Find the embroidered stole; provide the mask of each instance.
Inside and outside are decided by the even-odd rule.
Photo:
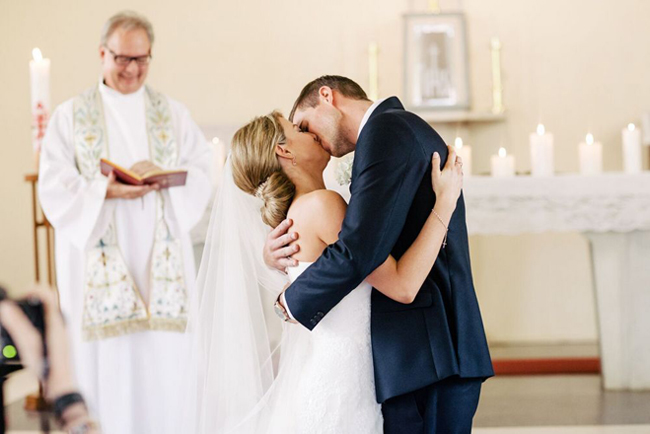
[[[163,194],[156,192],[156,205],[155,237],[151,260],[149,305],[147,306],[128,269],[117,240],[117,229],[114,216],[100,240],[86,254],[84,285],[83,336],[85,340],[101,339],[146,330],[162,330],[184,332],[187,320],[188,300],[184,276],[181,241],[173,237],[165,220]],[[75,98],[73,103],[74,137],[77,168],[88,181],[101,177],[100,158],[108,158],[108,139],[99,87],[95,86]],[[178,158],[178,148],[174,136],[171,112],[168,101],[163,95],[145,86],[145,103],[147,130],[151,160],[161,168],[173,168]]]

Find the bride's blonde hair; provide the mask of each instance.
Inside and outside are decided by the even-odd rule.
[[[267,115],[255,118],[236,132],[232,141],[231,158],[234,181],[238,188],[245,192],[261,199],[264,203],[261,212],[264,223],[274,228],[285,219],[290,205],[295,193],[295,186],[282,170],[275,151],[276,145],[286,143],[286,138],[279,120],[282,116],[279,112],[275,111]]]

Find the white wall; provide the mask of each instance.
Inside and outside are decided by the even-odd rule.
[[[324,73],[346,74],[367,88],[367,44],[375,38],[380,46],[380,96],[402,94],[402,12],[424,10],[425,0],[376,0],[344,1],[289,0],[263,1],[187,0],[181,3],[144,0],[93,2],[24,0],[16,1],[0,0],[0,195],[4,204],[0,219],[0,280],[18,292],[33,279],[29,191],[21,177],[33,169],[30,136],[28,63],[32,47],[38,46],[52,61],[52,101],[56,105],[94,83],[98,76],[97,46],[101,25],[111,14],[125,7],[145,13],[153,23],[157,34],[149,84],[186,103],[198,124],[242,124],[253,116],[278,108],[287,112],[304,82]],[[440,1],[444,11],[462,6],[467,15],[471,86],[475,108],[487,110],[491,104],[490,36],[498,35],[503,43],[503,78],[507,122],[473,127],[474,171],[487,172],[489,158],[503,142],[517,157],[518,170],[529,170],[527,137],[541,118],[556,139],[557,170],[577,171],[577,144],[589,129],[605,146],[605,170],[621,170],[620,129],[650,107],[650,86],[646,85],[650,59],[649,2],[641,0],[545,0]],[[493,341],[590,341],[596,338],[587,243],[577,234],[514,237],[473,237],[472,246],[474,272],[489,337]],[[438,126],[445,139],[452,139],[456,126]]]

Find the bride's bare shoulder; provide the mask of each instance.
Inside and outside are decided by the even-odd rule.
[[[292,215],[300,215],[304,217],[309,217],[310,220],[321,220],[323,217],[328,219],[335,217],[344,216],[347,205],[345,201],[341,195],[333,190],[321,189],[309,193],[300,197],[292,203],[289,212],[289,218]]]
[[[343,198],[335,191],[319,190],[299,197],[292,203],[287,216],[294,221],[293,227],[300,235],[301,252],[318,252],[317,257],[321,253],[323,248],[337,240],[346,211],[347,205]],[[311,250],[309,242],[314,242]]]
[[[330,208],[334,208],[337,209],[342,207],[346,209],[347,204],[341,195],[336,191],[324,189],[316,190],[301,197],[295,201],[295,205],[313,210],[325,211]]]

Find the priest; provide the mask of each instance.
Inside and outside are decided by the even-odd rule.
[[[187,341],[185,330],[190,300],[195,280],[195,266],[189,232],[202,216],[211,197],[211,149],[186,108],[181,104],[145,84],[152,58],[153,28],[146,18],[131,12],[122,12],[110,18],[103,28],[99,50],[103,75],[96,85],[60,105],[53,114],[44,139],[39,172],[39,194],[43,210],[55,229],[57,282],[62,310],[68,320],[78,381],[92,411],[99,419],[103,432],[111,434],[168,433],[176,425],[179,414],[179,386]],[[108,177],[101,174],[100,161],[103,157],[140,175],[158,169],[187,169],[186,185],[168,188],[157,185],[137,186],[122,184],[112,172]]]

